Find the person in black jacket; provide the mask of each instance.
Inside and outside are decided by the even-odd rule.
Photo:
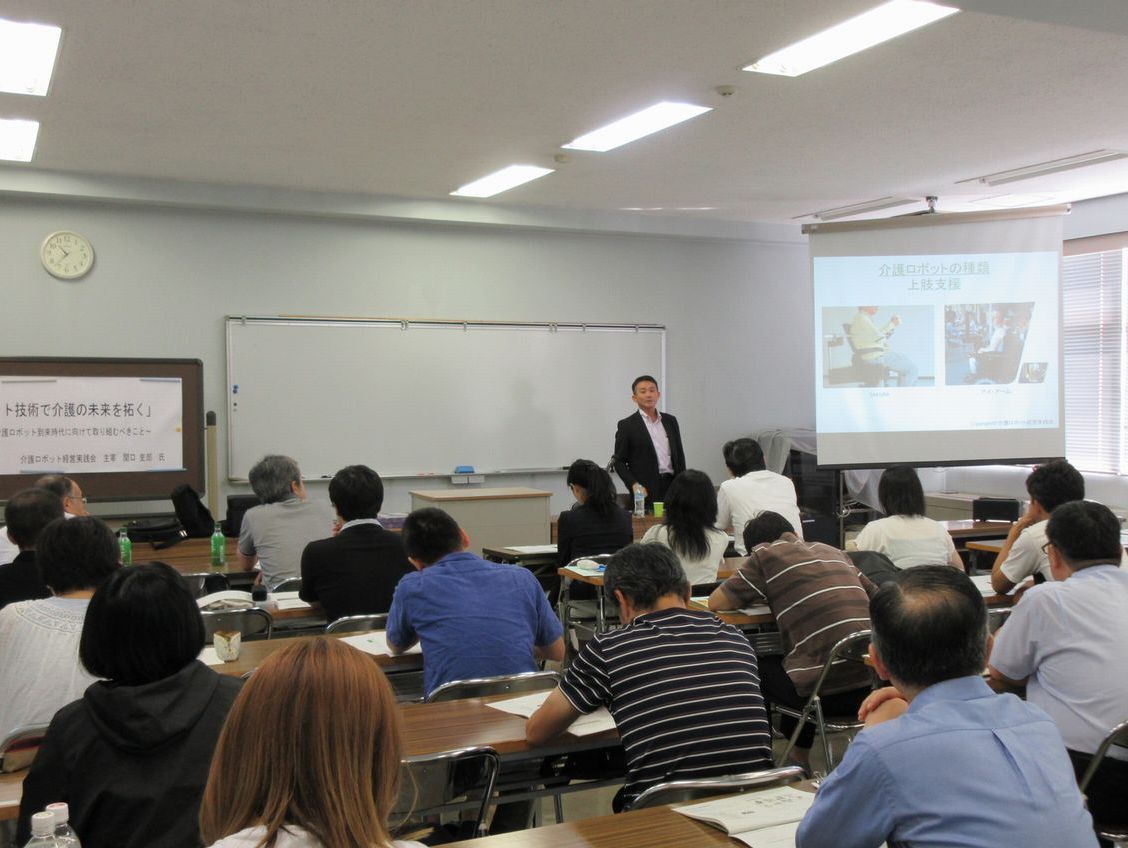
[[[241,685],[240,679],[218,675],[196,659],[204,645],[204,627],[197,605],[183,579],[173,568],[160,562],[119,569],[93,594],[85,619],[79,650],[81,662],[95,676],[106,678],[90,686],[82,698],[56,712],[24,783],[17,838],[19,845],[28,839],[30,817],[56,800],[69,803],[70,821],[85,848],[197,848],[201,845],[197,817],[215,743]]]
[[[675,416],[657,411],[660,394],[656,381],[652,376],[642,375],[633,381],[631,398],[640,410],[617,422],[613,457],[616,471],[629,491],[637,485],[643,489],[647,505],[664,500],[665,492],[675,476],[685,470],[686,464],[679,426]]]
[[[50,592],[43,580],[36,563],[35,547],[41,531],[52,521],[64,515],[63,501],[56,495],[44,489],[34,488],[17,492],[7,503],[4,513],[8,538],[18,547],[20,552],[10,564],[0,566],[0,608],[17,601],[40,599],[50,597]]]
[[[412,571],[399,536],[383,528],[377,518],[384,496],[382,480],[375,471],[365,465],[352,465],[338,471],[329,484],[329,498],[343,524],[335,536],[310,542],[301,557],[301,599],[311,603],[320,603],[329,621],[349,615],[386,613],[390,608],[395,587],[401,577]]]
[[[633,528],[630,514],[616,503],[614,486],[608,473],[592,461],[581,459],[573,462],[568,471],[567,482],[576,502],[571,509],[560,514],[558,520],[557,539],[558,563],[563,566],[576,557],[615,552],[633,541]]]

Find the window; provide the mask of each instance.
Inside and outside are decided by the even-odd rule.
[[[1125,402],[1128,397],[1124,321],[1126,314],[1126,268],[1128,248],[1063,256],[1062,284],[1066,438],[1067,456],[1076,467],[1085,471],[1128,474],[1128,456],[1125,449]]]

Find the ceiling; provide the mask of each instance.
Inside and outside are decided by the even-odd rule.
[[[963,0],[963,13],[796,79],[745,73],[739,68],[769,52],[877,4],[874,0],[188,0],[0,0],[0,17],[60,24],[65,30],[51,91],[46,98],[0,94],[0,117],[37,118],[42,124],[34,162],[0,167],[0,182],[19,169],[445,200],[452,189],[513,162],[558,167],[558,172],[490,200],[456,202],[580,210],[644,209],[640,214],[783,223],[812,212],[887,196],[911,198],[939,195],[941,209],[990,208],[970,200],[1020,192],[1056,202],[1128,191],[1128,160],[992,188],[958,181],[1100,148],[1128,149],[1128,1],[1116,0]],[[569,152],[568,163],[553,165],[562,144],[587,131],[664,98],[715,106],[707,115],[608,153]],[[736,87],[729,98],[715,92],[722,84]]]

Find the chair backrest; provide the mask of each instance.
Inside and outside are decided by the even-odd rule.
[[[45,723],[21,726],[14,729],[0,741],[0,772],[7,773],[17,771],[28,767],[37,753],[42,740],[49,726]]]
[[[1115,746],[1128,746],[1128,720],[1125,720],[1114,727],[1095,752],[1088,766],[1079,783],[1080,792],[1084,793],[1100,766],[1110,747]]]
[[[382,630],[386,628],[388,613],[382,614],[344,616],[337,619],[327,625],[325,630],[326,634],[353,632],[372,630]]]
[[[290,592],[301,591],[302,581],[300,577],[295,577],[284,580],[273,588],[273,593]]]
[[[243,638],[260,637],[270,639],[274,620],[267,611],[259,608],[216,611],[202,611],[202,615],[205,627],[206,640],[210,641],[217,630],[241,632]]]
[[[819,694],[823,685],[833,666],[844,660],[864,664],[872,638],[871,630],[861,630],[839,640],[831,649],[813,689],[813,694]]]
[[[404,758],[401,762],[400,795],[390,817],[400,830],[403,822],[416,820],[429,813],[437,813],[444,807],[461,799],[468,802],[471,794],[479,798],[474,826],[474,836],[485,836],[488,830],[485,819],[494,790],[500,765],[499,755],[492,747],[480,746]]]
[[[851,326],[851,322],[844,322],[842,325],[845,337],[853,353],[857,353],[857,348],[850,332]]]
[[[667,804],[680,803],[716,795],[732,794],[784,785],[802,780],[806,775],[800,766],[787,766],[755,772],[720,777],[670,781],[658,784],[647,789],[630,804],[625,807],[623,811],[641,809]]]
[[[445,701],[499,694],[532,692],[555,688],[561,680],[561,675],[555,671],[538,671],[517,674],[475,679],[452,681],[435,688],[426,699],[428,702]]]
[[[221,573],[216,573],[200,572],[202,573],[182,574],[184,579],[193,595],[197,599],[211,593],[229,590],[230,585],[226,576]]]

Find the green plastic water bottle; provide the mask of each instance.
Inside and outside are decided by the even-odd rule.
[[[119,540],[120,561],[122,565],[132,565],[132,543],[128,536],[126,529],[122,528],[119,532],[118,542]]]
[[[221,568],[225,566],[226,562],[226,539],[222,531],[221,525],[218,521],[215,525],[213,533],[210,538],[210,563],[213,568]]]

